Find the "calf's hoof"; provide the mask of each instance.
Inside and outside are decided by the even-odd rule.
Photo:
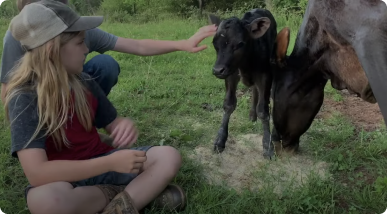
[[[263,154],[264,159],[269,160],[275,160],[275,155],[273,154],[274,155],[267,154]]]
[[[275,160],[275,154],[273,149],[268,150],[264,151],[263,155],[264,159],[271,160]]]
[[[226,148],[218,145],[214,145],[214,152],[219,154],[223,152],[224,150]]]
[[[273,160],[274,160],[275,156],[275,152],[273,144],[270,142],[266,142],[266,146],[264,143],[263,154],[264,159]],[[265,141],[262,142],[265,143]]]
[[[228,133],[223,132],[223,130],[222,130],[218,132],[218,135],[214,143],[214,151],[218,153],[222,153],[223,152],[225,148],[225,144],[227,140],[228,137]]]

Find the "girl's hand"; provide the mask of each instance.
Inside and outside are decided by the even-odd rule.
[[[113,153],[108,156],[110,158],[109,163],[110,167],[110,171],[114,171],[120,173],[134,173],[138,174],[141,170],[145,161],[147,160],[146,153],[145,151],[132,150],[128,149],[122,149],[124,150],[120,150]]]
[[[113,146],[116,148],[130,148],[137,140],[138,136],[138,132],[134,124],[130,119],[126,118],[118,118],[113,122],[114,124],[113,128],[111,132],[111,136],[114,140],[113,141]]]
[[[204,45],[197,47],[199,43],[203,41],[207,37],[215,35],[217,28],[215,25],[209,25],[202,27],[199,29],[197,33],[196,33],[191,37],[188,40],[184,40],[183,43],[182,50],[189,52],[195,53],[203,50],[207,48],[207,47],[208,46]]]

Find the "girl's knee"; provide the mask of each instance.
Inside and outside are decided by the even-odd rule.
[[[152,155],[154,155],[156,164],[165,166],[166,171],[174,175],[178,172],[180,168],[182,163],[182,159],[181,155],[179,151],[173,147],[169,146],[157,146],[152,148]]]
[[[73,188],[71,184],[63,182],[59,182],[55,183],[49,184],[46,185],[30,189],[27,196],[27,204],[29,209],[32,214],[50,214],[54,213],[59,214],[67,214],[74,213],[74,210],[72,210],[72,207],[68,200],[69,198],[68,196]]]

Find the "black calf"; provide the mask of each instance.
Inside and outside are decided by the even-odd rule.
[[[214,150],[221,152],[224,150],[228,135],[228,125],[230,117],[236,107],[237,102],[236,93],[237,86],[241,77],[243,83],[252,89],[252,102],[249,116],[251,121],[256,121],[257,117],[262,121],[264,130],[263,141],[264,157],[270,157],[275,153],[271,145],[270,134],[269,113],[270,95],[272,83],[271,62],[275,52],[275,46],[277,34],[277,27],[275,19],[268,10],[260,9],[254,9],[244,14],[242,20],[234,17],[223,20],[213,15],[210,15],[210,22],[219,27],[213,40],[213,44],[217,54],[217,58],[213,70],[213,74],[220,79],[225,79],[226,93],[224,104],[224,113],[221,126],[214,144]]]

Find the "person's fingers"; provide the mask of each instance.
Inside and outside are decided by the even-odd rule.
[[[145,151],[135,150],[130,150],[134,152],[134,154],[137,158],[141,158],[145,157],[146,159],[146,152]]]
[[[129,136],[131,131],[133,131],[129,128],[123,128],[122,132],[122,136],[121,134],[119,139],[118,137],[119,146],[125,146],[125,145],[128,140],[128,134]]]
[[[194,38],[194,40],[196,45],[198,44],[208,37],[211,36],[215,35],[215,32],[205,32],[207,33],[203,33],[196,36],[198,37]]]
[[[139,133],[140,132],[136,131],[135,130],[134,135],[130,141],[128,142],[128,146],[131,147],[132,147],[133,144],[137,141]]]
[[[194,47],[192,52],[196,53],[197,52],[201,51],[207,48],[207,45],[201,45],[203,46],[195,47]]]
[[[117,146],[118,142],[117,141],[119,136],[118,136],[120,132],[120,126],[117,126],[112,132],[110,135],[113,139],[113,145],[116,146]]]
[[[215,24],[211,25],[208,25],[200,28],[198,32],[205,32],[216,31],[217,28]]]
[[[145,156],[137,156],[135,160],[136,163],[142,163],[146,161],[147,159],[147,157]]]
[[[121,142],[120,138],[121,139],[123,134],[125,130],[121,129],[123,128],[117,127],[115,130],[114,140],[115,146],[120,146],[122,142]]]
[[[124,147],[128,147],[132,145],[135,140],[136,135],[137,131],[134,129],[132,129],[131,132],[127,133],[129,134],[124,136],[127,136],[123,139],[124,141],[124,142],[122,146]]]

